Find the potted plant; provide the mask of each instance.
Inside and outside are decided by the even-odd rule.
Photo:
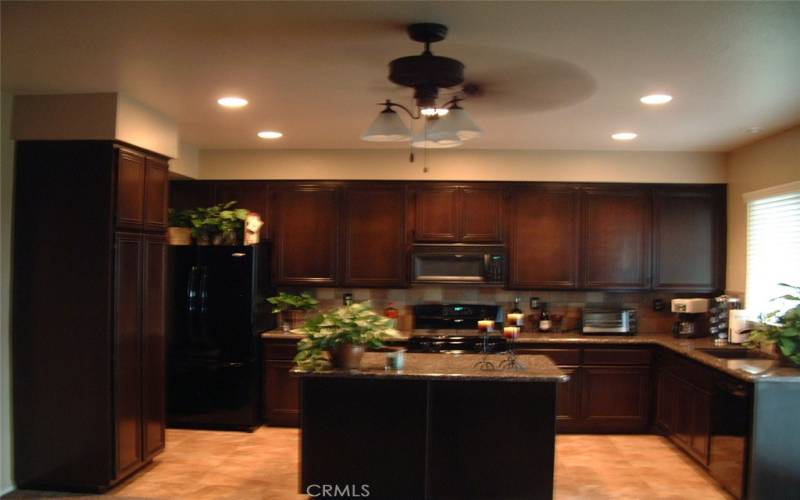
[[[750,347],[760,347],[764,345],[776,345],[782,357],[795,365],[800,365],[800,287],[781,283],[779,285],[792,289],[793,293],[784,295],[772,300],[785,300],[796,304],[785,312],[775,311],[759,316],[760,324],[751,335],[748,341]]]
[[[374,348],[381,348],[385,339],[398,336],[397,331],[390,327],[391,320],[378,314],[371,309],[369,302],[350,304],[320,315],[308,321],[302,329],[306,337],[298,343],[298,353],[294,359],[299,367],[306,370],[318,370],[326,367],[330,361],[334,368],[345,369],[357,369],[360,365],[361,359],[367,347]]]
[[[279,313],[279,320],[283,330],[287,332],[299,326],[304,322],[307,312],[316,309],[319,303],[317,300],[307,293],[296,295],[281,292],[276,296],[268,298],[267,301],[274,306],[272,313]]]
[[[169,208],[169,226],[167,230],[168,238],[169,245],[191,245],[192,241],[192,231],[191,210],[177,210]]]
[[[207,245],[211,243],[218,245],[226,244],[235,245],[238,240],[238,234],[243,231],[244,222],[250,210],[239,208],[231,208],[238,202],[233,201],[225,203],[221,203],[207,208],[200,207],[191,212],[190,217],[192,233],[196,240],[198,245]]]

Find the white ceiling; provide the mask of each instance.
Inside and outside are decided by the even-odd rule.
[[[410,22],[441,22],[451,27],[448,39],[434,46],[434,52],[464,61],[467,77],[488,80],[486,95],[463,105],[487,132],[464,147],[505,149],[645,150],[724,151],[800,122],[800,2],[571,2],[318,2],[167,2],[44,3],[2,2],[2,89],[17,94],[105,92],[121,91],[177,120],[184,140],[204,148],[383,148],[399,146],[361,142],[359,136],[380,109],[373,104],[389,96],[410,105],[412,90],[391,87],[386,79],[387,64],[392,58],[419,53],[420,45],[408,40],[403,28]],[[676,96],[672,104],[656,109],[638,103],[639,96],[662,91]],[[238,111],[218,108],[215,98],[231,94],[247,97],[251,105]],[[608,136],[618,130],[634,130],[641,136],[631,143],[617,143]],[[254,134],[266,128],[284,131],[283,140],[266,142]],[[749,127],[763,127],[761,134],[748,134]],[[520,102],[521,110],[508,103]]]

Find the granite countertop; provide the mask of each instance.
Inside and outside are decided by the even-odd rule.
[[[781,365],[779,359],[727,359],[719,358],[699,350],[708,348],[731,349],[742,349],[739,345],[715,345],[711,338],[679,339],[667,333],[657,334],[639,334],[631,336],[592,336],[582,335],[578,332],[566,332],[564,333],[523,333],[516,341],[522,347],[526,344],[576,344],[576,349],[582,345],[651,345],[661,346],[695,361],[723,372],[740,380],[753,383],[770,382],[784,383],[789,382],[795,383],[800,382],[800,369]],[[287,339],[300,340],[304,335],[297,333],[284,333],[278,330],[262,333],[262,338],[275,339]],[[407,341],[414,332],[401,332],[401,336],[393,341]]]
[[[447,380],[470,381],[487,381],[492,380],[506,382],[565,382],[569,380],[569,376],[558,368],[548,357],[540,355],[517,355],[517,360],[527,368],[522,370],[482,370],[474,366],[484,357],[479,354],[441,354],[409,353],[405,354],[405,368],[398,371],[385,369],[385,353],[364,353],[360,369],[351,371],[343,370],[303,371],[296,368],[293,372],[305,377],[359,378],[382,379]],[[505,359],[504,355],[496,354],[487,357],[496,367]]]

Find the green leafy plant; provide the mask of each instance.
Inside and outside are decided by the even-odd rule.
[[[243,230],[245,220],[250,210],[242,208],[232,208],[238,202],[233,201],[225,203],[221,203],[207,208],[199,207],[190,212],[190,222],[193,229],[192,234],[196,237],[206,237],[213,236],[220,233],[225,234],[235,234]]]
[[[783,300],[796,303],[790,308],[785,312],[775,311],[759,316],[760,324],[750,336],[748,342],[749,347],[758,347],[769,344],[776,344],[781,353],[794,363],[800,365],[800,287],[780,283],[780,285],[790,289],[794,292],[778,297],[772,300]]]
[[[317,300],[307,293],[303,293],[299,295],[287,294],[289,293],[281,292],[276,296],[268,298],[267,301],[274,306],[272,312],[277,313],[292,309],[295,309],[307,311],[316,309],[319,303]]]
[[[298,353],[293,360],[303,370],[318,370],[324,368],[328,365],[327,350],[346,344],[363,345],[372,348],[382,347],[385,339],[399,336],[398,332],[391,327],[391,320],[378,314],[371,309],[369,302],[351,304],[319,315],[307,322],[301,330],[305,337],[298,344]]]
[[[177,210],[170,208],[168,213],[169,217],[169,226],[173,227],[192,228],[192,210],[188,209],[182,210]]]

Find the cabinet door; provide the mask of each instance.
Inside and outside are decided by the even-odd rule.
[[[274,264],[275,285],[302,285],[331,286],[337,284],[339,216],[338,190],[336,186],[324,185],[287,185],[276,189],[276,230]]]
[[[263,181],[237,181],[227,182],[215,182],[215,203],[226,203],[230,201],[237,201],[236,207],[248,209],[259,214],[264,222],[260,232],[260,237],[264,240],[269,239],[269,225],[272,215],[269,211],[268,206],[268,184]]]
[[[453,242],[458,240],[459,226],[458,201],[460,189],[456,186],[437,186],[433,187],[419,187],[416,192],[414,237],[416,241],[425,242]]]
[[[560,430],[568,430],[571,424],[577,423],[580,418],[581,386],[580,382],[581,374],[580,368],[576,366],[559,366],[559,368],[569,376],[570,380],[564,383],[558,384],[558,392],[557,425]]]
[[[115,429],[116,445],[115,468],[117,477],[123,476],[142,462],[142,431],[141,338],[141,291],[142,239],[139,234],[117,233],[115,248],[115,383]]]
[[[550,189],[546,188],[524,188],[513,193],[511,205],[510,240],[509,286],[515,288],[539,289],[544,288],[574,288],[578,285],[579,225],[579,213],[578,190],[569,188]]]
[[[668,434],[674,433],[674,423],[676,400],[675,378],[668,371],[660,370],[657,376],[657,391],[656,414],[656,424],[662,428]]]
[[[496,187],[468,186],[461,188],[459,222],[460,220],[459,237],[460,241],[467,243],[501,243],[504,238],[504,219],[503,215],[504,195],[502,188]]]
[[[169,201],[170,207],[177,210],[192,209],[199,207],[207,207],[214,204],[214,183],[207,181],[191,181],[177,180],[169,182]]]
[[[142,393],[143,441],[144,459],[148,459],[163,449],[165,444],[165,395],[164,391],[165,379],[165,295],[167,246],[163,236],[149,235],[144,237],[142,337]]]
[[[654,289],[677,291],[710,292],[722,289],[723,284],[725,241],[725,226],[724,187],[713,187],[705,188],[659,188],[654,191],[653,285]]]
[[[168,163],[160,158],[147,157],[145,164],[144,220],[144,225],[146,230],[157,231],[163,231],[167,225],[168,169]]]
[[[686,447],[690,444],[692,432],[692,422],[693,390],[692,386],[680,379],[676,379],[675,390],[674,431],[673,435],[675,440]]]
[[[583,193],[582,201],[583,213],[583,274],[585,288],[616,289],[644,289],[650,287],[650,276],[651,202],[648,190],[640,188],[588,188]]]
[[[140,229],[143,223],[144,215],[145,169],[145,157],[137,153],[126,149],[118,149],[117,174],[117,226],[127,228]]]
[[[405,206],[405,190],[403,186],[388,185],[384,186],[353,186],[346,188],[343,194],[343,281],[345,286],[403,286],[405,274],[404,262]]]
[[[586,427],[596,431],[611,432],[638,432],[647,429],[648,422],[650,369],[646,367],[618,366],[585,366],[581,369],[583,373],[582,388],[582,408]]]
[[[294,361],[276,360],[265,360],[265,412],[267,423],[273,426],[299,426],[299,378],[290,372],[294,367]]]
[[[703,465],[708,465],[709,456],[710,434],[711,402],[711,395],[699,389],[694,389],[692,395],[691,422],[690,450],[698,459]]]

